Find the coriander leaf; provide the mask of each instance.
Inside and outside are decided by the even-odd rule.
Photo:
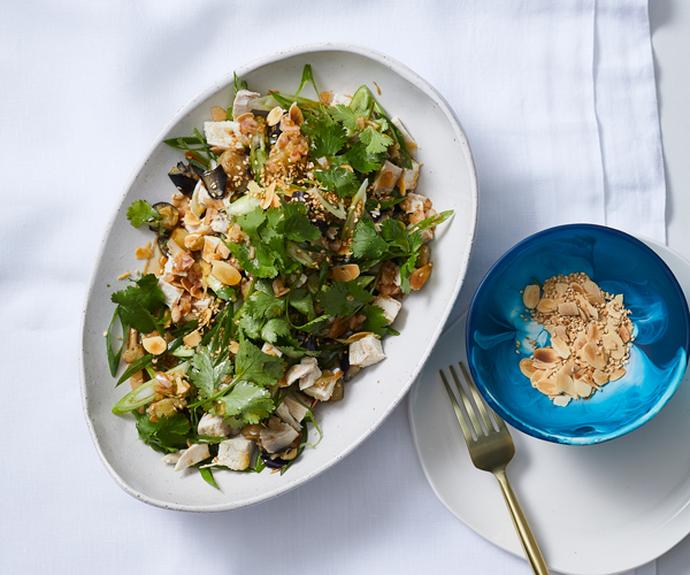
[[[244,270],[259,278],[274,278],[278,273],[275,263],[276,256],[267,251],[255,246],[255,257],[251,258],[249,254],[249,250],[246,244],[230,243],[226,243],[231,252],[237,259]]]
[[[250,235],[254,234],[257,230],[266,220],[266,216],[264,212],[259,206],[247,213],[236,217],[235,220],[237,224],[241,227],[244,232]]]
[[[283,218],[278,227],[279,232],[287,238],[296,242],[315,241],[321,236],[319,229],[313,224],[309,220],[307,215],[308,209],[306,205],[300,202],[289,202],[283,206]]]
[[[174,452],[187,446],[187,438],[191,431],[191,424],[185,415],[181,413],[177,413],[171,416],[158,418],[155,422],[151,421],[146,413],[142,414],[134,412],[137,430],[142,441],[150,446],[155,450],[160,452],[169,453]]]
[[[147,201],[140,199],[131,203],[127,211],[127,217],[133,227],[138,228],[144,224],[158,221],[160,219],[160,215]]]
[[[289,295],[289,305],[304,315],[309,319],[313,318],[315,311],[314,313],[313,296],[304,288],[296,288],[291,291]]]
[[[322,109],[309,115],[301,127],[301,131],[310,138],[312,154],[315,157],[328,157],[333,156],[339,152],[346,142],[347,138],[345,131],[327,112]]]
[[[326,189],[335,193],[340,197],[350,197],[355,194],[360,184],[355,174],[351,171],[339,166],[335,166],[327,170],[320,170],[315,172],[315,177]]]
[[[125,324],[133,327],[140,332],[147,333],[158,329],[159,319],[155,316],[165,307],[165,297],[158,284],[158,280],[154,274],[146,274],[136,281],[135,284],[112,294],[111,300],[119,305],[118,312],[121,319]]]
[[[394,219],[385,219],[382,224],[381,235],[389,246],[389,248],[395,248],[400,251],[403,255],[408,253],[410,249],[409,233],[405,226],[401,221]]]
[[[410,284],[409,279],[416,267],[416,263],[418,259],[420,249],[424,242],[419,232],[412,232],[409,236],[410,247],[407,258],[404,263],[400,267],[400,275],[401,289],[406,295],[410,290]]]
[[[199,346],[191,361],[192,368],[190,374],[190,380],[198,388],[200,398],[207,398],[213,395],[213,394],[224,380],[232,373],[232,363],[228,358],[215,365],[208,348]]]
[[[365,149],[367,153],[372,155],[386,152],[387,148],[394,142],[391,137],[375,130],[372,126],[368,126],[364,131],[360,133],[359,138],[362,143],[367,144]]]
[[[261,330],[261,339],[270,343],[275,343],[280,337],[288,337],[290,334],[290,326],[286,320],[281,318],[275,318],[268,320]]]
[[[357,141],[352,146],[348,152],[344,154],[343,159],[353,167],[357,171],[364,174],[372,172],[380,168],[384,161],[384,154],[372,154],[367,151],[367,144],[361,141]]]
[[[360,219],[355,227],[351,247],[354,257],[374,260],[379,259],[387,252],[387,245],[383,238],[378,235],[374,224],[371,220],[365,219]]]
[[[333,118],[344,126],[348,136],[352,136],[356,132],[364,125],[364,122],[359,119],[363,117],[347,105],[337,105],[330,108],[329,111]]]
[[[362,327],[362,331],[370,331],[375,333],[380,336],[391,335],[398,335],[397,331],[391,328],[382,308],[377,305],[374,304],[365,306],[362,310],[362,313],[367,317]]]
[[[269,416],[274,409],[274,405],[269,393],[266,389],[245,381],[239,381],[228,394],[218,400],[223,404],[226,416],[238,416],[242,418],[245,423],[255,424]]]
[[[364,304],[368,303],[373,299],[372,295],[357,284],[356,280],[348,282],[336,282],[332,285],[325,288],[319,294],[319,302],[328,315],[344,317],[351,315]]]
[[[284,370],[284,361],[278,357],[271,356],[260,351],[260,349],[242,336],[241,335],[239,349],[236,359],[236,379],[241,380],[247,380],[261,386],[270,386],[274,384],[282,377]]]
[[[260,338],[261,329],[263,325],[264,321],[262,318],[257,317],[247,314],[242,314],[239,320],[238,325],[241,331],[249,337],[256,339]]]

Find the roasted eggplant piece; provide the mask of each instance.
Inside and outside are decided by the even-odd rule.
[[[215,167],[215,168],[205,171],[201,174],[201,178],[210,196],[215,199],[222,199],[226,193],[227,175],[220,164]]]
[[[151,206],[159,213],[159,218],[155,221],[150,223],[149,227],[152,231],[156,231],[160,234],[167,234],[176,227],[179,220],[179,212],[177,208],[171,204],[166,202],[159,202]]]
[[[170,251],[168,245],[168,240],[171,238],[167,235],[158,235],[157,239],[157,243],[159,248],[161,252],[164,256],[169,257],[170,255]]]
[[[191,198],[191,196],[198,180],[199,180],[199,176],[190,165],[183,162],[178,162],[178,164],[171,169],[168,174],[169,177],[179,192]]]

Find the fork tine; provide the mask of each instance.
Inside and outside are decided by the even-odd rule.
[[[466,381],[480,410],[483,414],[488,422],[490,422],[489,426],[493,426],[497,431],[507,431],[505,424],[501,418],[496,416],[492,409],[488,405],[477,389],[464,363],[459,361],[459,366]]]
[[[466,384],[469,389],[480,414],[482,417],[488,432],[498,429],[494,425],[494,418],[492,418],[488,406],[474,384],[472,379],[466,367],[462,361],[458,363],[461,372]]]
[[[483,435],[486,435],[486,431],[484,430],[478,417],[476,411],[463,387],[453,365],[449,366],[449,370],[455,383],[458,393],[461,398],[466,411],[472,424],[477,438]]]
[[[462,430],[465,440],[468,445],[474,440],[470,429],[463,413],[450,387],[443,370],[439,370],[440,375],[451,402],[454,412]]]

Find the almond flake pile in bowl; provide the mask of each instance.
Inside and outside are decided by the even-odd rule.
[[[533,320],[544,326],[550,335],[550,346],[536,348],[530,358],[520,360],[520,370],[529,379],[533,387],[550,398],[556,406],[566,407],[572,399],[587,399],[610,381],[618,380],[625,375],[633,334],[633,327],[629,316],[631,312],[624,305],[623,294],[611,294],[604,291],[585,273],[579,272],[566,275],[556,275],[546,280],[543,286],[533,284],[526,286],[522,293],[523,302]]]

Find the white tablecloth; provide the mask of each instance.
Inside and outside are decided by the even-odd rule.
[[[0,22],[0,108],[3,215],[0,227],[0,333],[7,352],[0,409],[4,429],[0,487],[0,573],[118,573],[127,568],[149,573],[178,572],[186,568],[205,572],[262,573],[278,568],[283,573],[528,573],[526,564],[488,544],[457,521],[437,501],[423,478],[412,445],[403,404],[356,453],[306,486],[266,504],[225,514],[197,515],[168,512],[142,505],[120,491],[99,462],[83,421],[78,385],[79,319],[99,240],[130,174],[153,139],[178,108],[231,68],[281,47],[320,41],[352,42],[372,47],[404,61],[438,87],[463,121],[476,157],[482,195],[477,244],[458,312],[487,266],[514,241],[540,228],[568,221],[603,222],[664,239],[664,184],[646,9],[644,0],[569,1],[365,2],[183,2],[102,2],[73,0],[62,2],[20,2],[4,5]]]

